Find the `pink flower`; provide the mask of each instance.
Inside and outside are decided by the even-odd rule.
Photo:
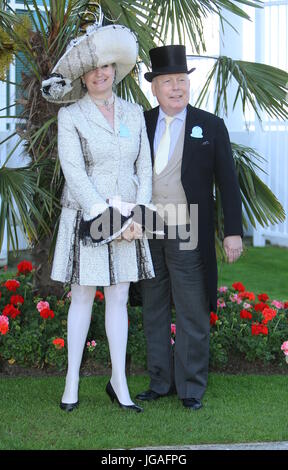
[[[72,297],[72,291],[70,291],[68,292],[66,297],[69,299],[73,298]]]
[[[176,326],[173,322],[171,325],[171,334],[177,335],[176,334]]]
[[[286,356],[288,356],[288,341],[286,341],[281,345],[281,349],[285,355]]]
[[[222,286],[218,288],[218,291],[222,293],[225,293],[228,289],[228,287],[226,286]]]
[[[93,352],[97,344],[95,340],[90,341],[92,342],[88,341],[86,344],[87,348],[89,352]]]
[[[3,335],[7,334],[7,333],[9,330],[9,319],[4,315],[0,315],[0,333]]]
[[[244,302],[243,305],[244,309],[249,310],[247,309],[253,308],[251,307],[253,306],[248,303]]]
[[[46,301],[39,301],[36,307],[39,312],[40,312],[44,309],[50,309],[50,306],[48,302]]]
[[[231,294],[230,296],[230,300],[233,302],[237,302],[237,304],[240,304],[242,302],[241,298],[238,297],[238,294]]]
[[[174,345],[175,341],[174,342],[173,338],[171,338],[171,345]]]
[[[225,303],[224,299],[220,298],[222,299],[218,299],[217,302],[217,307],[223,308],[226,307],[226,303]]]
[[[275,306],[278,309],[284,308],[284,303],[277,300],[273,300],[271,303],[271,305]]]

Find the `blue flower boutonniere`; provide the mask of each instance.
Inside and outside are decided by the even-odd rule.
[[[201,127],[199,126],[194,126],[192,129],[190,136],[194,138],[203,138],[203,131]]]

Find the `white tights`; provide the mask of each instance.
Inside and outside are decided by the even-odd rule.
[[[126,352],[128,333],[128,323],[127,304],[129,288],[129,282],[115,285],[104,287],[105,303],[105,322],[106,334],[108,339],[112,366],[111,384],[120,402],[125,405],[130,405],[134,403],[131,400],[126,379],[125,368]],[[78,395],[79,373],[85,344],[91,320],[91,316],[96,287],[87,286],[71,285],[72,299],[68,314],[67,334],[68,350],[68,368],[64,393],[62,397],[62,403],[74,403],[78,401]]]

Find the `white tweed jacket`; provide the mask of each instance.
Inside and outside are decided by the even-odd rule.
[[[84,97],[75,103],[59,110],[58,117],[58,153],[65,180],[61,203],[63,207],[83,211],[83,216],[86,220],[96,216],[108,207],[106,200],[116,195],[121,197],[123,201],[141,204],[150,203],[152,194],[152,169],[149,144],[142,110],[140,105],[129,103],[115,96],[114,131],[87,93]],[[95,211],[95,207],[100,209]]]

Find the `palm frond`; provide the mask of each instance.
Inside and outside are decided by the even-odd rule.
[[[0,195],[1,199],[0,222],[0,250],[3,243],[5,225],[7,226],[9,241],[16,250],[18,247],[17,227],[19,227],[30,242],[38,239],[37,232],[37,224],[39,224],[46,233],[50,233],[50,228],[43,218],[39,210],[33,201],[36,194],[44,201],[51,200],[51,194],[37,187],[37,178],[34,172],[29,167],[15,168],[10,168],[3,166],[0,170]]]
[[[257,162],[263,162],[264,158],[259,155],[254,149],[238,144],[233,143],[232,149],[239,181],[242,199],[248,218],[253,227],[256,227],[256,220],[262,227],[276,224],[280,222],[284,222],[286,217],[284,208],[270,189],[260,178],[259,173],[264,171]],[[247,221],[244,212],[243,217],[244,226],[247,226]]]
[[[236,15],[245,19],[250,19],[249,16],[246,11],[239,7],[233,2],[229,0],[214,0],[210,1],[200,2],[203,3],[214,4],[216,8],[220,10],[220,14],[221,18],[222,16],[221,10],[226,10]],[[263,8],[264,4],[265,3],[259,0],[236,0],[242,7],[242,5],[246,6],[250,6],[254,8]]]
[[[263,227],[280,223],[285,221],[286,215],[283,207],[271,190],[260,178],[259,173],[263,171],[261,164],[266,160],[253,149],[243,145],[232,143],[232,150],[239,182],[243,208],[242,213],[242,220],[244,228],[248,229],[248,220],[255,229],[257,221]],[[217,259],[224,261],[226,257],[222,242],[224,237],[224,222],[220,191],[216,186],[215,197],[215,236]]]
[[[288,72],[265,64],[234,60],[225,56],[221,56],[215,59],[215,63],[209,74],[206,82],[196,102],[197,107],[202,105],[209,88],[211,82],[215,80],[215,94],[216,98],[215,109],[215,113],[218,114],[223,110],[227,115],[228,107],[228,89],[232,79],[237,85],[233,103],[233,109],[240,98],[244,114],[249,104],[261,121],[261,116],[260,111],[265,112],[271,117],[275,117],[279,119],[288,119]]]

